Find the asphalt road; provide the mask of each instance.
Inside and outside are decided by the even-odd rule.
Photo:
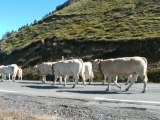
[[[148,85],[148,89],[145,93],[141,93],[143,88],[143,83],[136,83],[132,86],[128,92],[123,91],[127,86],[122,83],[119,84],[123,86],[121,90],[112,84],[110,92],[106,92],[105,89],[106,89],[106,85],[102,85],[101,83],[94,83],[91,85],[87,85],[86,87],[81,83],[74,88],[71,88],[73,84],[74,83],[68,83],[68,85],[64,87],[65,86],[56,84],[54,87],[50,81],[44,84],[40,81],[32,81],[24,80],[22,81],[10,82],[8,81],[0,82],[0,92],[14,93],[18,94],[34,96],[46,96],[63,98],[80,99],[84,100],[101,101],[111,102],[115,103],[119,102],[122,103],[141,104],[146,104],[151,105],[160,106],[160,84],[154,84],[149,83]]]

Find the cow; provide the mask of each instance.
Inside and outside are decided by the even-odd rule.
[[[135,81],[137,81],[138,76],[142,79],[144,83],[144,87],[142,92],[143,92],[144,94],[147,89],[147,83],[148,79],[147,74],[147,62],[146,58],[137,56],[133,57],[124,57],[112,59],[107,59],[103,60],[99,59],[95,59],[93,62],[93,70],[96,71],[101,72],[104,76],[108,76],[108,86],[106,90],[107,91],[109,91],[109,87],[112,80],[114,80],[113,81],[117,87],[121,88],[117,83],[117,75],[128,75],[126,76],[132,75],[129,86],[124,90],[128,91],[131,86],[132,86]]]
[[[52,69],[53,64],[57,63],[55,62],[44,62],[38,65],[35,65],[34,67],[36,70],[38,74],[42,75],[42,82],[45,83],[46,81],[46,75],[53,75],[53,67]]]
[[[9,80],[11,80],[10,76],[12,76],[12,81],[14,82],[16,78],[17,73],[19,68],[16,64],[10,64],[12,65],[3,66],[1,70],[2,74],[2,78],[4,78],[5,75],[9,77]]]
[[[72,59],[68,60],[60,61],[54,64],[53,66],[55,78],[53,82],[53,84],[54,86],[56,82],[58,77],[60,77],[58,76],[64,77],[64,85],[66,85],[66,80],[67,76],[73,76],[73,77],[75,80],[75,84],[73,85],[73,89],[76,85],[77,84],[78,84],[80,74],[81,74],[83,81],[84,86],[85,84],[85,78],[84,71],[83,60],[81,59]]]
[[[93,72],[92,67],[92,63],[90,62],[83,62],[84,68],[84,69],[83,68],[81,72],[85,71],[84,72],[85,78],[85,80],[89,80],[89,83],[90,85],[92,81],[93,82],[94,75]],[[66,77],[67,78],[64,78],[66,81],[67,82],[69,78],[68,74]],[[80,76],[83,77],[81,75],[83,74],[81,73]],[[71,80],[74,81],[74,80],[75,79]]]

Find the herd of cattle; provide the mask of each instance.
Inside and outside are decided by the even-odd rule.
[[[3,65],[0,65],[0,75],[2,76],[1,80],[2,82],[5,78],[6,80],[6,77],[8,77],[10,81],[12,79],[12,81],[15,81],[17,75],[18,77],[19,78],[17,79],[22,80],[22,69],[15,64],[10,64],[12,65],[6,65],[8,66]],[[11,76],[12,78],[10,78]]]
[[[54,86],[58,78],[59,78],[60,85],[63,77],[65,87],[66,83],[70,76],[72,76],[75,81],[74,85],[72,86],[74,87],[78,84],[79,80],[79,77],[81,77],[83,81],[83,84],[86,85],[86,80],[89,80],[89,83],[91,83],[94,77],[94,73],[99,73],[103,74],[104,78],[104,83],[108,77],[107,91],[109,91],[110,83],[113,81],[115,85],[119,88],[121,88],[121,87],[117,82],[119,76],[125,76],[129,77],[127,82],[131,82],[130,83],[126,89],[127,92],[129,89],[137,79],[139,76],[144,83],[144,87],[142,92],[145,92],[147,89],[146,85],[148,80],[147,75],[147,62],[146,58],[137,56],[135,57],[126,57],[107,59],[96,59],[91,62],[85,62],[84,63],[82,59],[72,59],[66,60],[62,59],[61,61],[55,62],[44,62],[38,65],[35,65],[34,68],[38,73],[38,74],[42,75],[42,82],[46,83],[46,75],[50,74],[54,74],[54,79],[53,84]],[[12,80],[15,81],[16,76],[18,76],[18,79],[22,79],[22,69],[15,64],[14,64],[6,66],[2,65],[0,67],[0,74],[2,77],[2,82],[5,78],[6,75],[10,81],[10,76],[12,76]]]

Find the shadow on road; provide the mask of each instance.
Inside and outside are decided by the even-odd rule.
[[[35,89],[56,89],[60,87],[54,86],[44,86],[40,85],[42,86],[33,85],[29,85],[27,86],[21,86],[23,87],[27,87]]]
[[[49,86],[45,84],[41,84],[43,85],[23,85],[20,87],[26,87],[36,89],[74,89],[70,87],[66,87],[62,85],[58,86],[49,85],[51,86]]]
[[[27,84],[45,84],[40,81],[39,82],[35,81],[36,82],[18,82],[16,83]]]
[[[67,92],[74,93],[87,94],[132,94],[134,93],[129,93],[125,91],[110,91],[108,92],[104,90],[105,91],[86,91],[72,90],[60,90],[56,92]]]

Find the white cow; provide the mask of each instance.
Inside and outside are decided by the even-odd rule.
[[[82,59],[70,59],[72,60],[68,60],[60,61],[53,65],[54,72],[55,78],[53,84],[54,86],[56,82],[56,81],[59,76],[64,77],[64,83],[65,81],[64,85],[66,85],[66,79],[67,77],[65,76],[73,76],[73,77],[75,80],[75,84],[72,86],[75,87],[76,85],[77,84],[78,84],[80,73],[81,75],[83,80],[84,86],[85,84],[84,68],[83,61]]]
[[[85,77],[85,80],[89,80],[89,84],[91,84],[91,82],[93,82],[94,75],[93,72],[92,67],[92,63],[90,62],[83,62],[84,70],[83,68],[81,72],[85,72],[84,73]],[[64,78],[66,81],[67,82],[69,78],[68,74],[66,77],[67,78]],[[83,74],[81,73],[80,76],[83,77],[81,75]],[[74,81],[74,77],[73,80],[71,81]]]
[[[42,75],[42,82],[45,83],[46,81],[46,75],[52,75],[53,73],[53,66],[52,68],[53,64],[57,63],[55,62],[44,62],[38,65],[35,65],[34,67],[38,73],[38,74]]]
[[[9,77],[9,80],[11,80],[10,76],[12,76],[12,81],[14,82],[16,78],[17,73],[19,68],[16,64],[12,64],[10,65],[9,65],[2,67],[1,71],[2,73],[2,77],[3,79],[5,75]]]
[[[146,85],[147,85],[148,78],[147,77],[147,62],[146,58],[142,57],[123,57],[121,58],[109,59],[103,60],[97,59],[93,61],[93,70],[97,71],[101,71],[103,73],[104,77],[105,75],[108,76],[108,86],[106,90],[109,91],[109,87],[112,80],[113,80],[116,85],[120,88],[120,87],[117,83],[117,75],[128,75],[126,76],[132,75],[131,81],[129,86],[126,89],[127,92],[129,89],[137,79],[138,75],[144,82],[144,86],[143,91],[144,93],[147,89]]]
[[[93,72],[92,67],[92,63],[90,62],[85,62],[83,63],[85,68],[84,74],[85,76],[86,81],[88,79],[89,80],[89,84],[91,84],[91,82],[93,82],[94,75]]]
[[[23,72],[22,68],[18,67],[18,73],[17,71],[18,79],[18,80],[22,80],[22,76]]]

